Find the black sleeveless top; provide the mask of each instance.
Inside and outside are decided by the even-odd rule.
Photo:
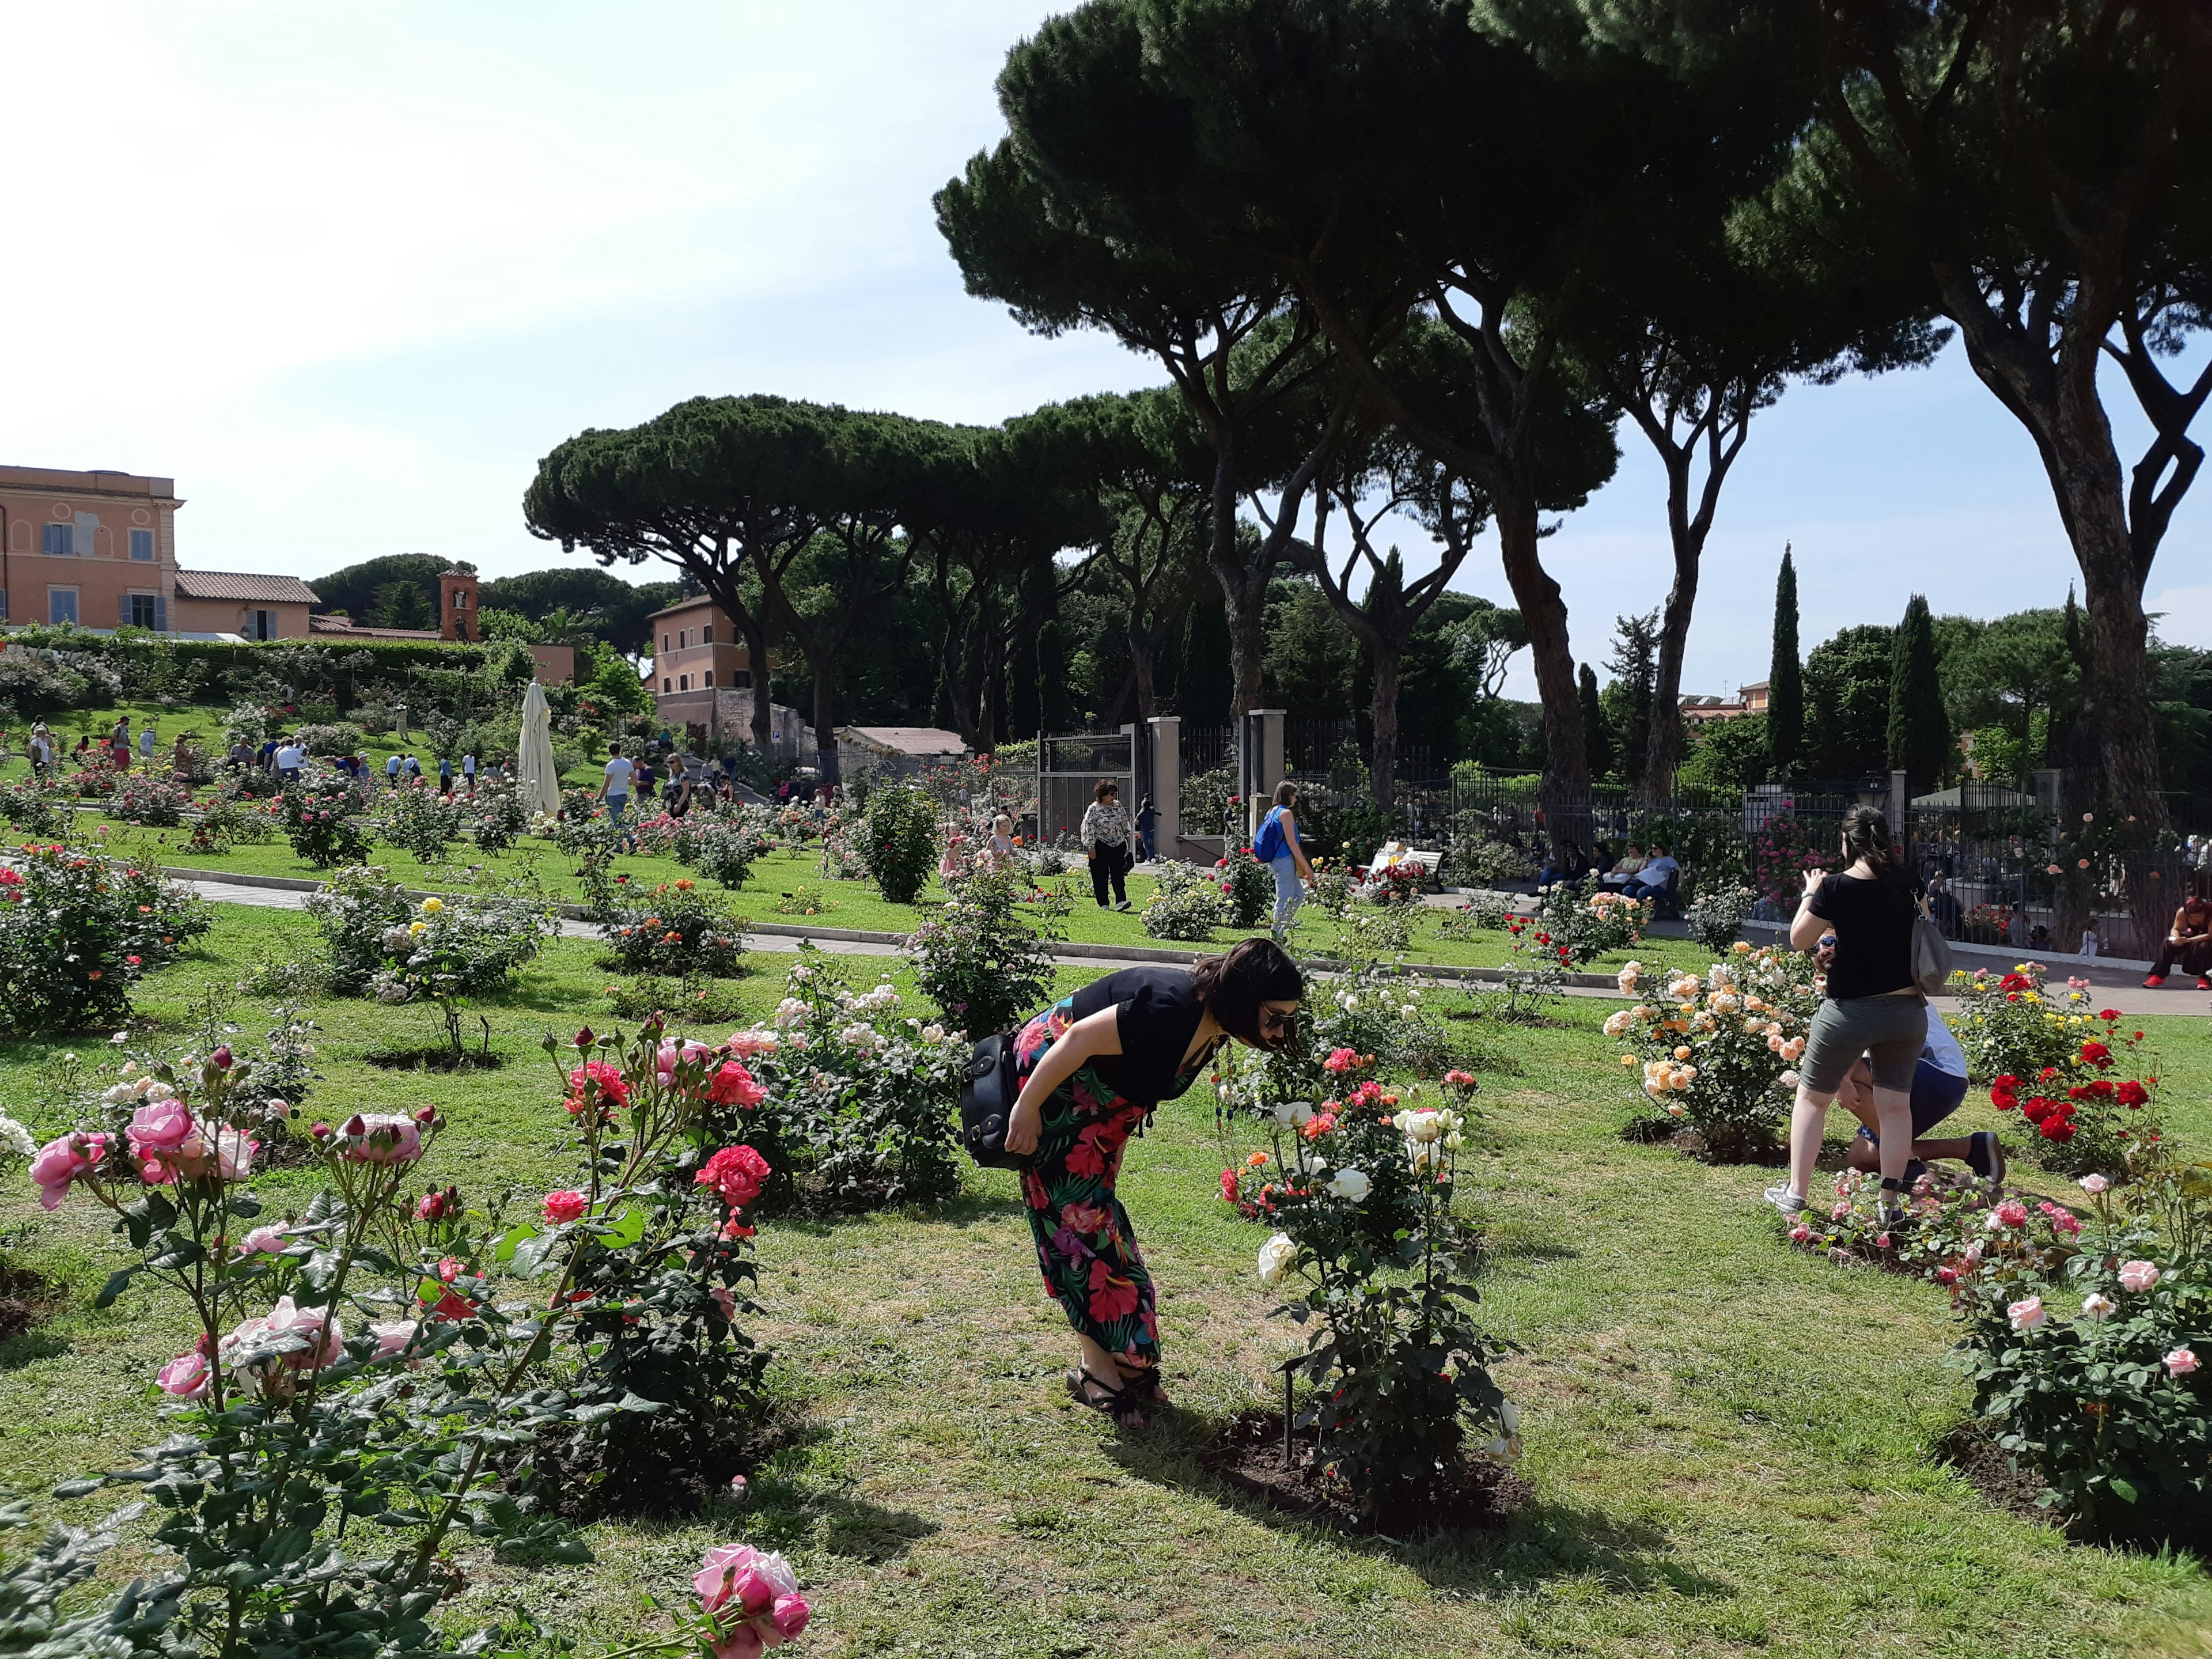
[[[1180,1097],[1203,1067],[1205,1054],[1185,1071],[1182,1061],[1204,1017],[1205,1009],[1193,992],[1190,970],[1162,966],[1131,968],[1113,973],[1079,990],[1071,1000],[1071,1014],[1079,1020],[1114,1006],[1122,1052],[1117,1055],[1100,1055],[1089,1063],[1103,1080],[1128,1101],[1149,1110],[1161,1101]]]

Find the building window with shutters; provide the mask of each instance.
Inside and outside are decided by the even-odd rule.
[[[153,562],[155,557],[155,532],[149,529],[133,529],[129,532],[129,556],[135,562]]]
[[[75,586],[49,586],[49,624],[76,623],[79,619],[79,590]]]
[[[706,672],[703,677],[703,687],[711,688],[714,685],[714,672],[710,670]]]
[[[126,620],[130,626],[151,630],[158,627],[157,597],[152,593],[133,592],[125,596]]]
[[[49,523],[43,526],[41,552],[49,556],[74,556],[76,552],[74,543],[74,525],[68,523]]]
[[[711,645],[714,641],[714,630],[711,623],[702,627],[701,630],[701,644]]]
[[[672,689],[669,677],[664,676],[661,681],[661,690],[664,694],[670,692]]]
[[[749,671],[735,671],[729,684],[733,689],[750,689],[751,684],[751,676]]]
[[[249,612],[248,637],[257,641],[266,641],[277,638],[276,612],[268,609],[254,609]]]
[[[672,649],[672,635],[667,632],[664,631],[662,637],[662,650],[666,651]]]

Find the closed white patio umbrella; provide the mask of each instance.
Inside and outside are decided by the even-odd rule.
[[[522,799],[530,810],[550,817],[559,811],[560,803],[558,770],[550,738],[550,712],[542,685],[534,679],[527,687],[523,702],[518,760],[518,775]]]

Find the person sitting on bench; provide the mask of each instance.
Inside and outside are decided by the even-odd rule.
[[[1639,845],[1630,842],[1623,856],[1600,877],[1601,885],[1610,888],[1625,887],[1632,884],[1647,866],[1649,861]]]
[[[1679,862],[1673,857],[1668,844],[1654,842],[1651,858],[1622,890],[1630,898],[1638,900],[1659,896],[1667,891],[1680,869]]]

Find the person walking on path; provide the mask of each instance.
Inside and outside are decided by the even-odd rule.
[[[606,801],[610,817],[618,825],[623,824],[635,769],[633,763],[623,756],[621,743],[610,744],[608,761],[604,767],[601,794]]]
[[[1087,849],[1094,895],[1100,908],[1109,908],[1109,884],[1115,910],[1127,911],[1131,907],[1126,895],[1126,876],[1131,866],[1130,842],[1134,833],[1128,813],[1118,799],[1118,785],[1108,778],[1096,785],[1094,802],[1085,808],[1078,835]]]
[[[453,766],[450,756],[441,756],[438,764],[440,785],[440,793],[444,796],[450,798],[453,793]]]
[[[1273,804],[1254,837],[1254,857],[1271,868],[1277,890],[1272,931],[1278,942],[1286,939],[1314,872],[1300,843],[1295,814],[1298,793],[1294,784],[1286,780],[1277,786]]]
[[[466,792],[472,797],[476,789],[477,769],[477,759],[472,751],[465,753],[461,759],[461,769]]]
[[[1134,821],[1138,835],[1139,858],[1145,861],[1151,861],[1157,857],[1156,831],[1159,814],[1152,798],[1148,795],[1143,799]]]
[[[1811,951],[1832,930],[1836,942],[1823,1000],[1811,1023],[1800,1069],[1792,1125],[1789,1182],[1766,1189],[1767,1201],[1791,1216],[1804,1208],[1824,1134],[1828,1107],[1862,1054],[1867,1057],[1880,1141],[1881,1201],[1884,1219],[1902,1216],[1903,1176],[1912,1152],[1911,1087],[1927,1036],[1928,1009],[1912,972],[1912,932],[1918,907],[1915,887],[1895,849],[1885,816],[1875,808],[1858,805],[1844,816],[1842,845],[1847,868],[1837,874],[1809,869],[1790,936],[1793,950]]]
[[[149,773],[153,769],[157,744],[155,727],[152,721],[149,721],[141,727],[138,742],[142,764]]]
[[[2197,990],[2212,989],[2212,907],[2200,893],[2191,892],[2177,909],[2172,924],[2151,971],[2142,984],[2148,989],[2161,986],[2179,959],[2183,973],[2196,975]]]
[[[1126,1427],[1141,1427],[1146,1409],[1164,1407],[1155,1289],[1115,1186],[1126,1147],[1161,1102],[1182,1096],[1222,1042],[1231,1038],[1258,1049],[1277,1049],[1289,1041],[1304,988],[1297,965],[1271,940],[1249,939],[1191,968],[1145,967],[1121,970],[1091,983],[1028,1021],[1014,1040],[1016,1069],[1023,1082],[1005,1136],[1007,1151],[1029,1158],[1020,1179],[1046,1294],[1060,1303],[1079,1340],[1080,1361],[1065,1377],[1070,1396]]]

